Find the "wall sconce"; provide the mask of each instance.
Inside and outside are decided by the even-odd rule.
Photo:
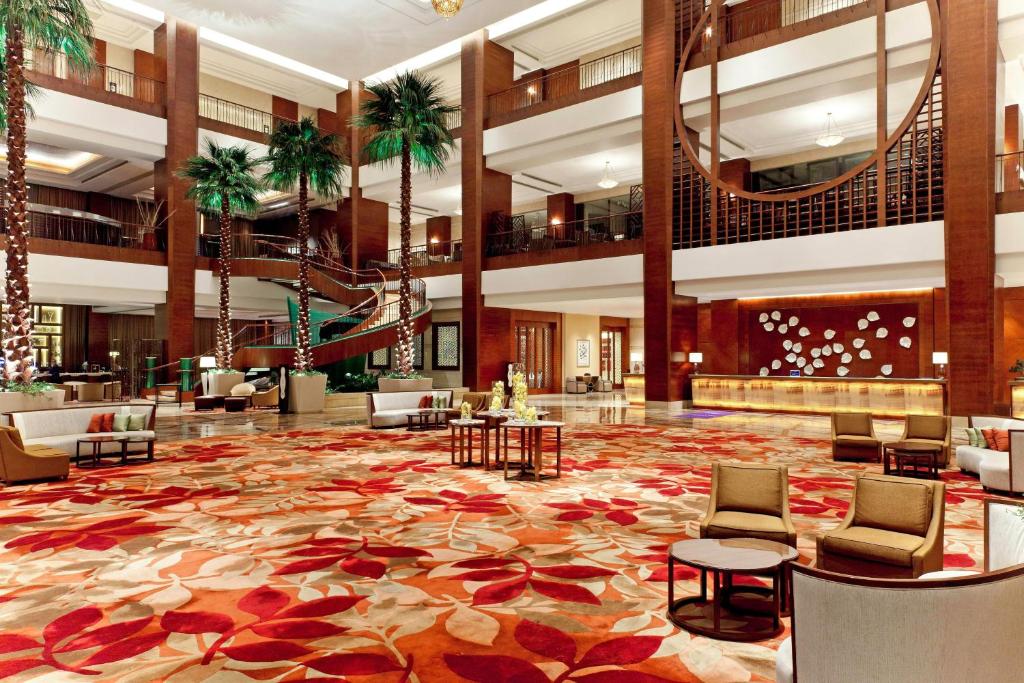
[[[118,350],[113,350],[108,353],[111,359],[111,369],[114,370],[120,369],[118,367],[118,359],[120,354]]]
[[[536,93],[536,88],[532,85],[531,85],[527,87],[527,94],[530,96],[534,96]]]
[[[694,365],[694,374],[699,374],[700,370],[700,365],[703,361],[703,352],[690,352],[688,356],[689,362]]]
[[[936,366],[936,377],[942,379],[945,375],[945,368],[949,361],[948,352],[932,352],[932,358],[933,366]]]
[[[116,82],[111,80],[108,84],[108,88],[109,92],[114,93],[116,94],[118,91],[118,87]]]

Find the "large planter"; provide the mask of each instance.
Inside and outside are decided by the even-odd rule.
[[[64,407],[65,391],[61,389],[47,391],[37,395],[32,395],[15,391],[0,391],[0,413],[25,411],[29,410],[52,409]]]
[[[240,372],[234,372],[232,373],[207,373],[209,394],[215,396],[227,396],[231,395],[231,390],[236,386],[244,382],[245,374]]]
[[[323,412],[325,405],[325,395],[327,384],[327,375],[289,375],[286,389],[288,409],[290,413],[304,413]]]
[[[378,381],[379,392],[388,393],[419,391],[428,391],[433,389],[433,378],[428,377],[417,379],[401,379],[380,377]]]

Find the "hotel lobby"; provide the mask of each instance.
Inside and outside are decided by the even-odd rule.
[[[15,681],[331,681],[529,683],[917,683],[1021,680],[1024,554],[1024,0],[367,0],[363,1],[14,0],[0,4],[4,290],[0,333],[0,679]]]

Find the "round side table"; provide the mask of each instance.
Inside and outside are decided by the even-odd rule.
[[[489,441],[487,433],[487,424],[485,420],[477,419],[448,419],[451,437],[451,465],[457,464],[461,467],[477,467],[482,465],[485,469],[490,469],[489,462]],[[477,462],[473,462],[473,452],[474,448],[473,437],[473,431],[479,431],[479,438],[478,445],[479,457]],[[456,463],[456,444],[458,444],[458,463]]]

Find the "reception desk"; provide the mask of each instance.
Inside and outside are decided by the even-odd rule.
[[[725,375],[691,375],[694,407],[704,408],[794,413],[870,412],[876,416],[901,417],[908,414],[945,415],[947,403],[946,381],[939,379],[841,378],[837,377],[788,377]]]
[[[645,386],[645,374],[622,374],[626,398],[629,404],[634,405],[644,405],[646,393]]]

